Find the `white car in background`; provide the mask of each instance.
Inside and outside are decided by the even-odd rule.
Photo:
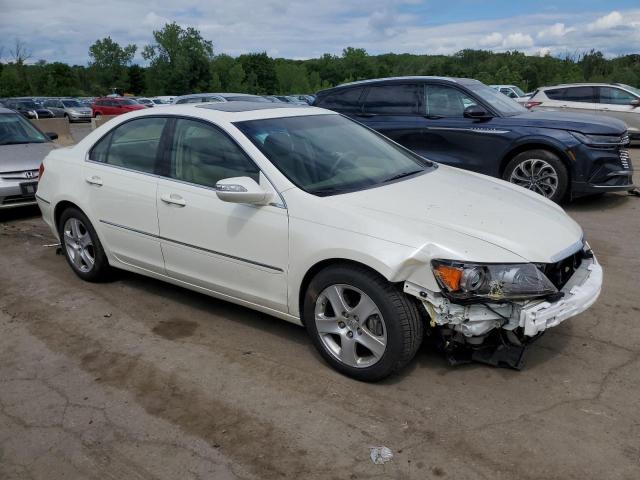
[[[589,113],[607,116],[624,121],[628,127],[629,136],[631,140],[640,140],[640,89],[623,84],[585,83],[578,84],[567,84],[550,87],[544,87],[537,89],[526,103],[526,107],[533,110],[541,110],[546,109],[584,113]]]
[[[45,159],[37,196],[44,220],[62,243],[68,264],[79,277],[90,282],[103,279],[112,267],[129,270],[214,296],[305,326],[323,358],[339,371],[361,380],[376,381],[404,367],[419,349],[426,331],[440,339],[448,356],[463,351],[484,362],[520,367],[525,345],[546,330],[593,305],[601,289],[602,271],[576,223],[558,205],[530,191],[496,179],[431,162],[346,117],[324,109],[270,103],[222,102],[141,110],[116,117],[71,148],[54,151]]]
[[[523,104],[528,101],[531,95],[530,93],[526,93],[517,86],[515,85],[489,85],[490,87],[511,98],[519,103]]]

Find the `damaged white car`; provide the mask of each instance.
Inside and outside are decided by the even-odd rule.
[[[43,216],[61,242],[69,265],[82,280],[99,281],[113,268],[125,269],[225,299],[305,326],[322,356],[337,370],[358,379],[372,381],[386,377],[410,362],[427,334],[434,338],[452,362],[474,360],[520,368],[525,347],[547,329],[587,309],[599,296],[603,273],[577,224],[557,205],[534,193],[502,181],[430,162],[355,122],[327,110],[287,105],[232,102],[144,110],[121,116],[100,127],[73,148],[52,151],[43,163],[37,197]]]

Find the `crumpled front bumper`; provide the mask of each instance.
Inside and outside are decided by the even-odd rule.
[[[580,266],[562,289],[564,296],[556,302],[542,302],[522,308],[520,312],[520,325],[523,329],[526,336],[534,336],[547,329],[556,326],[565,320],[581,313],[594,304],[600,293],[603,280],[603,270],[594,255],[592,258],[585,258]]]

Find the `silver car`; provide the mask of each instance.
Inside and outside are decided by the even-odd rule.
[[[10,208],[36,204],[36,192],[40,165],[45,156],[56,146],[50,141],[58,137],[55,133],[44,134],[21,115],[11,110],[4,108],[0,108],[0,210]]]
[[[85,121],[90,122],[92,117],[92,111],[90,107],[88,107],[78,100],[70,98],[65,99],[49,99],[44,102],[44,108],[51,110],[54,114],[55,117],[62,118],[67,118],[70,122]]]
[[[623,84],[587,83],[567,84],[550,87],[542,87],[535,91],[525,106],[531,110],[548,109],[586,113],[595,113],[619,119],[627,123],[630,138],[634,140],[640,139],[640,90],[636,88]]]

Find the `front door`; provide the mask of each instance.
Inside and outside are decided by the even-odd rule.
[[[436,84],[427,84],[425,88],[425,148],[427,152],[425,156],[439,162],[457,167],[488,174],[496,175],[496,160],[506,148],[509,142],[508,131],[494,125],[498,119],[484,119],[480,120],[465,117],[464,112],[467,107],[478,104],[474,98],[458,88],[446,85]]]
[[[255,164],[227,134],[217,127],[207,122],[182,118],[175,121],[173,141],[167,153],[168,167],[164,177],[159,180],[157,199],[160,234],[167,274],[181,281],[204,288],[220,294],[268,307],[283,312],[287,312],[288,214],[283,205],[256,206],[221,201],[216,195],[215,184],[220,180],[233,177],[251,177],[267,188],[272,188]]]
[[[166,118],[146,117],[125,122],[114,129],[97,143],[89,153],[89,157],[83,168],[83,175],[89,201],[90,216],[94,221],[94,225],[106,247],[120,262],[157,273],[164,273],[164,263],[160,245],[156,201],[157,179],[155,175],[162,134],[167,123]]]
[[[632,104],[634,100],[638,101],[640,98],[625,90],[615,87],[604,87],[599,87],[599,101],[598,110],[604,114],[624,121],[636,136],[640,133],[640,106]]]

